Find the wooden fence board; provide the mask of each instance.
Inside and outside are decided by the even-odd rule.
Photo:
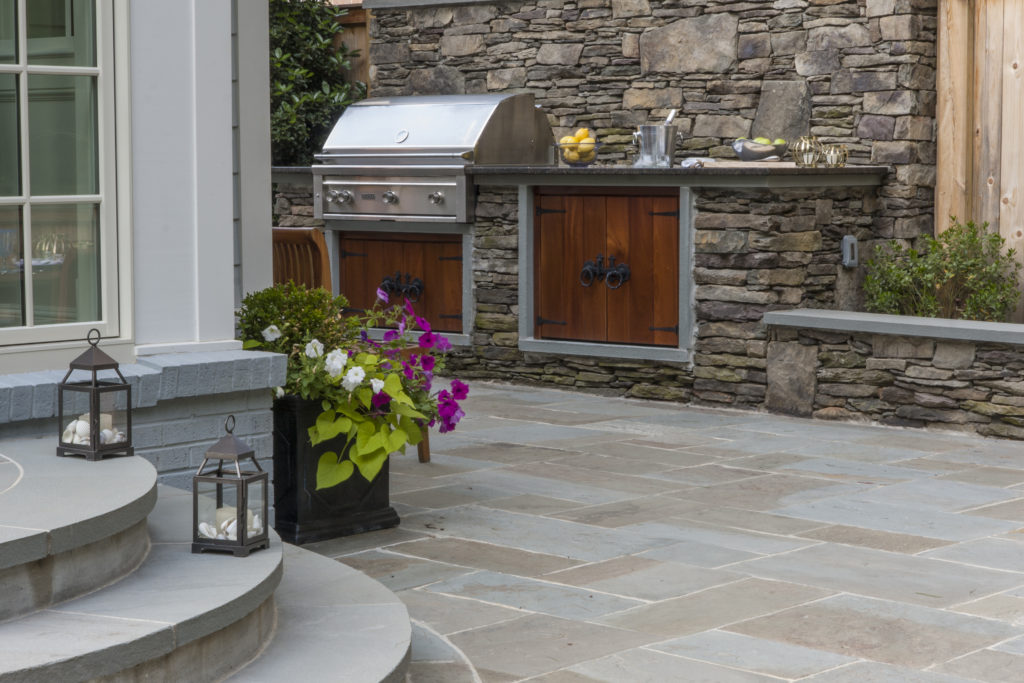
[[[939,232],[947,227],[949,215],[968,216],[970,208],[970,188],[973,159],[972,148],[973,138],[972,89],[971,84],[973,55],[972,38],[973,15],[970,0],[939,0],[938,64],[937,83],[938,163],[935,203],[936,228]]]
[[[978,222],[989,221],[991,231],[999,232],[999,207],[1001,187],[1001,149],[1003,86],[1004,0],[977,0],[975,7],[974,54],[973,73],[974,88],[973,145],[973,163],[971,187],[970,214],[959,217],[963,220],[973,219]]]

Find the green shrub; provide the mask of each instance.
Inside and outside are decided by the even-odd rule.
[[[238,313],[239,338],[246,349],[257,349],[287,354],[289,386],[298,374],[301,364],[299,358],[306,344],[316,338],[329,348],[346,347],[346,341],[356,334],[358,321],[343,314],[348,302],[344,296],[334,296],[323,288],[309,289],[304,286],[289,282],[250,293],[243,300]]]
[[[875,312],[930,317],[955,318],[990,321],[1006,321],[1014,310],[1020,295],[1018,277],[1021,266],[1015,259],[1014,250],[1003,251],[1005,240],[997,234],[987,233],[987,222],[979,226],[970,221],[963,225],[953,216],[951,226],[937,238],[923,235],[916,248],[906,248],[895,241],[876,247],[873,258],[867,262],[867,272],[864,286],[867,310]]]
[[[342,28],[335,20],[346,12],[323,0],[270,0],[270,71],[272,164],[287,166],[304,166],[312,163],[314,153],[319,152],[334,122],[349,104],[365,95],[365,85],[361,83],[347,83],[341,69],[350,67],[350,57],[355,54],[343,45],[335,49],[334,37]]]

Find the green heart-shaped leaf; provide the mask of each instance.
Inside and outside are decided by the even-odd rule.
[[[332,452],[326,452],[319,458],[316,476],[316,489],[319,490],[336,486],[350,478],[354,471],[353,463],[349,460],[344,460],[339,462],[337,453]]]

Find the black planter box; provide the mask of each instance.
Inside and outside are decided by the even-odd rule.
[[[389,464],[387,461],[373,482],[369,482],[357,471],[346,481],[337,486],[316,491],[316,472],[318,459],[326,451],[341,452],[344,448],[343,436],[312,446],[307,431],[321,411],[320,402],[288,395],[275,401],[273,407],[274,426],[273,479],[274,490],[275,528],[283,540],[295,544],[301,544],[392,527],[399,524],[399,517],[389,502]]]

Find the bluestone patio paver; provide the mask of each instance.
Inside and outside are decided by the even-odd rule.
[[[406,603],[424,642],[414,649],[410,681],[533,681],[551,683],[662,681],[865,683],[940,683],[1024,680],[1024,446],[965,434],[819,421],[472,381],[464,422],[452,434],[432,435],[432,461],[420,464],[413,455],[391,459],[392,500],[402,517],[401,527],[306,546],[354,566],[392,587]]]

